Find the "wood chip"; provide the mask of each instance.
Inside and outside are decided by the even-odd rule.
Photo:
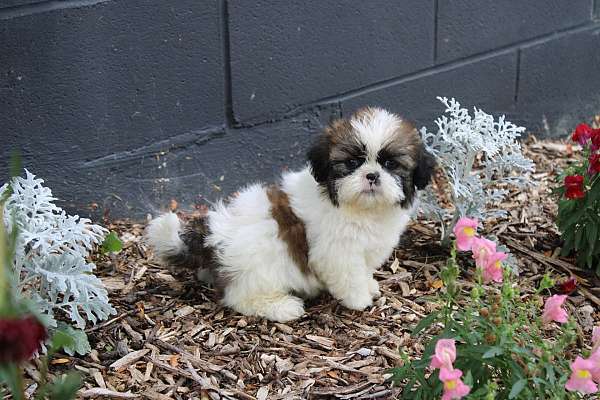
[[[266,400],[268,396],[269,392],[269,388],[267,387],[262,387],[257,391],[256,398],[258,400]]]
[[[242,316],[220,304],[214,288],[196,281],[191,270],[169,268],[156,262],[142,237],[146,225],[127,221],[108,221],[107,228],[118,233],[124,242],[123,250],[114,256],[90,255],[99,268],[95,271],[109,288],[110,299],[119,314],[85,330],[94,348],[89,357],[63,357],[64,364],[50,365],[50,374],[58,376],[68,368],[83,372],[84,388],[79,397],[218,400],[263,398],[277,400],[313,398],[352,399],[400,399],[402,388],[390,385],[387,369],[402,364],[401,352],[414,360],[422,356],[428,335],[413,337],[407,332],[421,320],[440,306],[430,299],[439,288],[439,272],[447,260],[448,251],[439,247],[439,226],[435,222],[420,218],[411,223],[389,262],[374,273],[383,296],[364,312],[349,310],[326,294],[305,302],[306,314],[300,319],[283,324],[252,316]],[[582,157],[581,151],[565,141],[525,141],[524,153],[536,162],[535,187],[509,191],[505,200],[497,205],[509,215],[483,224],[482,235],[496,234],[500,243],[509,246],[519,266],[520,293],[529,295],[546,271],[558,279],[577,273],[580,285],[568,305],[586,328],[580,335],[589,335],[589,329],[600,324],[600,291],[596,289],[596,278],[560,255],[560,236],[555,223],[557,209],[556,200],[550,193],[557,186],[556,175]],[[32,396],[40,376],[34,364],[26,364],[24,386]],[[443,205],[450,206],[446,198],[444,182],[436,180],[433,188]],[[200,204],[192,214],[179,213],[182,219],[206,216],[209,208]],[[461,268],[460,285],[466,291],[472,284],[468,268]],[[147,351],[142,357],[129,349]],[[473,262],[459,253],[459,261]],[[499,288],[490,286],[486,291],[495,292]]]
[[[150,350],[146,349],[141,349],[143,350],[134,351],[128,354],[123,357],[112,363],[109,367],[114,370],[120,370],[126,367],[131,364],[136,362],[146,355]]]
[[[327,348],[331,348],[334,347],[335,341],[329,338],[316,335],[306,335],[306,338],[319,344]]]
[[[133,394],[129,392],[124,393],[111,390],[104,388],[91,388],[79,393],[82,398],[97,397],[112,398],[135,399],[142,397],[137,394]]]
[[[175,312],[175,316],[180,317],[184,317],[189,315],[195,312],[195,309],[192,307],[188,305],[185,306],[179,309]]]

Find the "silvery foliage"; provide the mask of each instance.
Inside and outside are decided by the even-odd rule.
[[[78,328],[85,328],[86,319],[94,323],[116,313],[115,309],[109,304],[108,295],[102,283],[93,273],[95,265],[87,261],[88,254],[95,246],[100,244],[107,233],[106,229],[92,223],[87,219],[69,215],[62,209],[54,204],[55,199],[50,189],[42,185],[44,181],[25,170],[25,177],[14,177],[10,184],[12,191],[6,203],[4,222],[9,233],[13,230],[15,223],[18,227],[14,263],[15,276],[18,281],[14,285],[17,292],[26,292],[35,304],[39,311],[48,315],[50,324],[56,327],[55,313],[59,310],[65,312]],[[0,188],[0,193],[6,193],[9,182]]]
[[[527,173],[534,171],[534,163],[522,154],[520,145],[517,140],[525,129],[505,120],[504,116],[499,117],[497,121],[483,110],[474,108],[474,117],[453,98],[449,100],[445,97],[437,97],[446,107],[445,114],[435,120],[438,132],[429,132],[424,126],[420,131],[427,148],[436,156],[439,165],[446,177],[451,193],[451,199],[454,209],[448,209],[441,206],[430,185],[422,197],[421,209],[428,217],[438,219],[442,226],[442,241],[447,240],[452,229],[459,218],[463,216],[475,217],[481,220],[504,216],[506,211],[496,208],[508,193],[506,184],[522,188],[531,183]],[[474,170],[474,164],[477,159],[479,167]]]

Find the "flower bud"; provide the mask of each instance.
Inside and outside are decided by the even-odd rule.
[[[485,335],[485,339],[487,343],[491,345],[492,344],[496,342],[497,337],[492,333],[489,333]]]
[[[42,342],[47,338],[46,328],[33,316],[28,316],[20,319],[0,319],[0,364],[6,363],[26,361],[30,359],[34,353],[40,350]]]

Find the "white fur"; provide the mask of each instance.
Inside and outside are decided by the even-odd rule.
[[[167,213],[151,221],[146,230],[145,235],[145,239],[148,244],[153,247],[156,255],[163,261],[168,257],[178,254],[186,250],[186,246],[179,236],[182,230],[182,225],[176,214],[172,213]]]
[[[377,161],[378,151],[390,141],[402,122],[400,118],[382,109],[374,109],[373,114],[365,114],[362,119],[351,119],[351,124],[361,141],[366,147],[366,160],[354,173],[337,181],[337,192],[340,203],[351,203],[357,207],[369,209],[385,207],[389,207],[405,199],[400,179],[390,175]],[[380,177],[380,186],[371,186],[365,176],[370,173],[377,173]]]
[[[347,308],[362,310],[371,305],[374,298],[380,295],[378,284],[373,277],[373,272],[388,259],[407,225],[415,207],[404,209],[397,204],[404,198],[401,187],[376,161],[376,153],[400,121],[395,117],[383,111],[377,112],[372,124],[361,121],[353,121],[354,128],[368,147],[368,159],[356,172],[338,182],[339,205],[335,206],[312,176],[309,167],[283,175],[281,184],[282,190],[288,195],[292,209],[305,224],[309,250],[309,265],[314,274],[304,275],[289,255],[287,245],[278,236],[278,225],[272,217],[266,186],[252,185],[240,191],[239,195],[227,205],[220,203],[208,214],[209,234],[206,239],[206,244],[215,248],[220,266],[219,272],[228,277],[223,300],[224,304],[243,314],[256,315],[283,322],[299,318],[304,312],[302,297],[311,297],[326,289]],[[183,247],[177,233],[182,229],[174,213],[153,220],[148,229],[148,240],[160,254],[169,254]],[[380,172],[381,183],[376,190],[364,192],[368,187],[364,176],[370,172]]]
[[[311,175],[308,168],[296,173],[290,173],[284,176],[282,187],[289,196],[293,210],[305,223],[309,245],[309,264],[331,294],[349,308],[361,310],[372,304],[372,299],[379,296],[378,284],[373,278],[373,272],[388,259],[409,221],[412,211],[395,206],[379,207],[368,209],[341,202],[338,207],[334,206],[324,194]]]
[[[293,211],[305,222],[309,247],[309,265],[316,275],[304,275],[288,254],[287,245],[278,236],[278,226],[271,216],[270,206],[265,187],[256,184],[245,189],[227,206],[220,204],[208,214],[210,234],[207,239],[207,244],[216,247],[221,270],[226,274],[230,283],[226,286],[223,300],[224,304],[245,315],[256,315],[282,322],[298,318],[304,313],[302,299],[289,293],[296,293],[306,297],[316,296],[324,287],[348,308],[359,310],[372,305],[372,299],[379,296],[379,286],[372,276],[374,270],[383,264],[391,254],[409,220],[411,211],[397,207],[369,210],[346,205],[334,206],[324,194],[307,167],[299,172],[283,175],[282,189],[288,194]]]
[[[354,118],[350,120],[351,125],[358,134],[365,146],[366,144],[368,156],[376,155],[379,150],[392,138],[395,131],[400,127],[402,120],[397,116],[382,109],[375,108],[372,113],[363,114],[362,118]]]

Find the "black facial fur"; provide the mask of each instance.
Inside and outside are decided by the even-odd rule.
[[[316,181],[327,190],[327,194],[334,205],[338,206],[336,180],[340,179],[351,174],[364,163],[366,156],[366,147],[362,144],[358,142],[347,144],[337,144],[335,151],[335,156],[331,154],[333,145],[330,135],[322,135],[313,145],[308,152],[307,157],[310,164],[312,173]]]
[[[436,162],[435,158],[432,154],[427,151],[423,145],[421,145],[421,149],[419,153],[419,157],[413,175],[414,185],[420,190],[424,189],[428,185],[430,181],[436,166]]]
[[[367,160],[366,147],[360,140],[355,132],[350,120],[336,120],[329,125],[309,150],[307,155],[310,163],[312,173],[315,179],[327,193],[333,204],[338,205],[336,181],[351,174]],[[435,166],[435,158],[426,151],[417,132],[412,123],[399,119],[399,128],[387,145],[378,152],[377,161],[387,173],[391,175],[402,188],[405,198],[398,203],[403,207],[409,207],[413,202],[416,191],[424,188],[429,182]],[[376,110],[368,108],[358,111],[352,118],[372,118]]]
[[[317,182],[320,184],[324,184],[328,180],[330,164],[329,161],[330,143],[326,136],[321,135],[315,143],[310,148],[307,154],[307,158],[310,164],[312,174]]]

